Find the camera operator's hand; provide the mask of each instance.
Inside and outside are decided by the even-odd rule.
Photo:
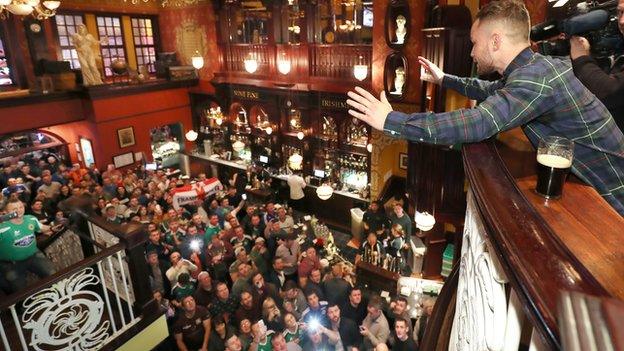
[[[422,80],[436,84],[441,84],[445,74],[439,67],[430,61],[420,55],[417,60],[424,69],[421,74],[421,80]]]
[[[582,56],[590,55],[590,45],[587,39],[583,37],[577,36],[572,36],[570,39],[570,56],[572,60],[576,59]]]

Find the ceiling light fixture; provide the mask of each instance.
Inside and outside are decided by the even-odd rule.
[[[57,10],[61,5],[61,1],[54,1],[48,0],[41,2],[38,0],[0,0],[0,19],[6,19],[11,14],[22,16],[32,15],[39,20],[43,20],[51,17],[55,15]]]

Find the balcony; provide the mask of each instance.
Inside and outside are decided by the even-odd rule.
[[[45,243],[39,245],[56,266],[58,273],[44,279],[36,280],[21,292],[5,297],[0,305],[0,330],[1,344],[4,350],[82,350],[133,348],[133,337],[149,329],[151,337],[149,345],[140,345],[146,349],[153,348],[168,335],[164,316],[153,302],[146,277],[147,273],[142,244],[146,239],[146,232],[139,226],[113,226],[102,219],[79,211],[77,225],[56,235]]]

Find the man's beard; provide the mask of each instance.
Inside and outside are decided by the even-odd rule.
[[[477,65],[477,73],[479,76],[486,75],[493,73],[495,70],[493,66],[493,61],[491,56],[487,55],[481,59],[475,60]]]

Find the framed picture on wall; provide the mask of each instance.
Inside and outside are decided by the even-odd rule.
[[[405,153],[400,153],[399,156],[399,168],[402,169],[407,170],[408,166],[408,155]]]
[[[130,165],[134,164],[134,159],[132,151],[127,153],[121,154],[113,157],[113,162],[115,167],[118,168],[124,167]]]
[[[83,160],[86,167],[90,167],[91,165],[95,163],[92,144],[90,140],[86,138],[82,137],[80,139],[80,145],[82,152]]]
[[[133,128],[131,125],[130,127],[122,128],[117,130],[119,144],[120,148],[128,147],[134,145],[135,145],[135,138]]]

